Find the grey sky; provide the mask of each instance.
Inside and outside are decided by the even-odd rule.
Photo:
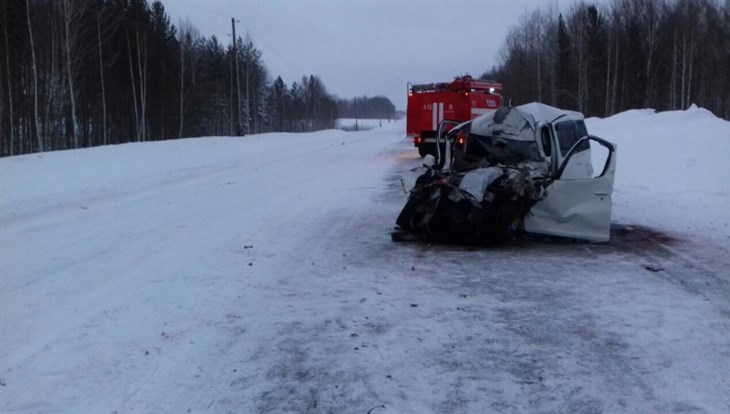
[[[477,77],[497,63],[498,55],[508,29],[526,13],[536,8],[555,4],[556,0],[485,1],[298,1],[167,0],[162,1],[174,25],[187,17],[206,37],[214,34],[226,45],[230,42],[231,16],[237,19],[237,34],[244,36],[248,33],[263,54],[263,59],[272,77],[279,75],[290,85],[305,75],[314,74],[320,77],[331,94],[344,98],[383,95],[391,99],[398,109],[405,109],[407,82],[422,83],[451,80],[455,76],[466,73]]]

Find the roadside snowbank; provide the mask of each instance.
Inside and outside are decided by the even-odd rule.
[[[272,162],[284,154],[300,151],[305,153],[313,149],[310,140],[315,139],[320,143],[331,145],[339,144],[343,137],[336,130],[313,133],[272,133],[239,137],[210,137],[138,143],[132,143],[74,150],[39,153],[0,159],[0,220],[11,214],[25,214],[64,203],[82,200],[87,197],[97,197],[190,177],[212,168],[224,169],[236,165],[242,165],[263,159]]]
[[[658,112],[650,109],[630,110],[605,119],[591,118],[586,120],[589,132],[617,144],[618,151],[613,220],[627,224],[641,224],[681,234],[690,234],[708,238],[730,240],[730,122],[718,118],[708,111],[693,105],[689,110]]]

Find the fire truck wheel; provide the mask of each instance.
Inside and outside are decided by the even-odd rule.
[[[422,158],[431,153],[423,146],[419,146],[418,148],[419,154],[421,157]]]

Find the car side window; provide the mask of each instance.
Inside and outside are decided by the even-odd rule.
[[[587,130],[583,121],[582,120],[578,121],[569,120],[561,122],[555,124],[555,130],[558,136],[561,155],[565,156],[579,139],[587,135]],[[575,152],[580,152],[589,149],[589,144],[586,140]]]

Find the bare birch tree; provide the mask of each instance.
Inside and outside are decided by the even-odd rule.
[[[189,67],[188,75],[190,78],[190,88],[194,87],[197,69],[197,61],[199,58],[196,48],[200,43],[200,34],[188,19],[179,21],[178,42],[180,57],[180,63],[179,120],[178,138],[181,138],[183,134],[185,111],[185,97],[188,91],[185,87],[186,67]]]
[[[34,103],[34,120],[37,151],[41,152],[44,151],[44,147],[39,128],[38,99],[38,78],[36,58],[32,27],[30,16],[30,5],[29,0],[26,0],[26,13],[28,29],[30,41],[32,61],[33,79],[33,85],[34,91],[33,95]]]
[[[132,97],[133,107],[134,111],[135,127],[135,135],[136,141],[141,141],[141,133],[140,120],[138,108],[137,103],[136,83],[134,73],[134,66],[132,56],[131,45],[129,33],[127,29],[126,35],[128,58],[130,74]]]
[[[66,62],[67,85],[69,90],[69,99],[71,111],[71,120],[73,147],[78,149],[79,145],[79,121],[77,111],[77,99],[75,87],[75,80],[82,57],[81,45],[83,32],[85,26],[82,21],[82,17],[89,0],[63,0],[62,5],[63,13],[64,43],[64,51]]]
[[[100,22],[100,17],[98,14],[96,17],[97,32],[98,50],[99,64],[100,82],[102,106],[102,142],[104,146],[108,144],[107,130],[108,132],[107,123],[106,95],[104,77],[104,63]]]
[[[10,60],[10,53],[8,37],[7,10],[4,8],[4,18],[5,22],[4,27],[5,54],[6,62],[6,70],[8,103],[9,111],[9,137],[8,139],[9,155],[14,155],[14,145],[15,141],[14,128],[14,121],[13,102]]]
[[[148,139],[147,126],[148,121],[147,116],[147,89],[148,85],[147,74],[147,63],[148,53],[147,48],[146,35],[142,33],[142,38],[140,41],[140,29],[138,25],[136,32],[137,64],[139,76],[140,118],[140,124],[141,130],[140,137],[142,141],[146,141]]]

